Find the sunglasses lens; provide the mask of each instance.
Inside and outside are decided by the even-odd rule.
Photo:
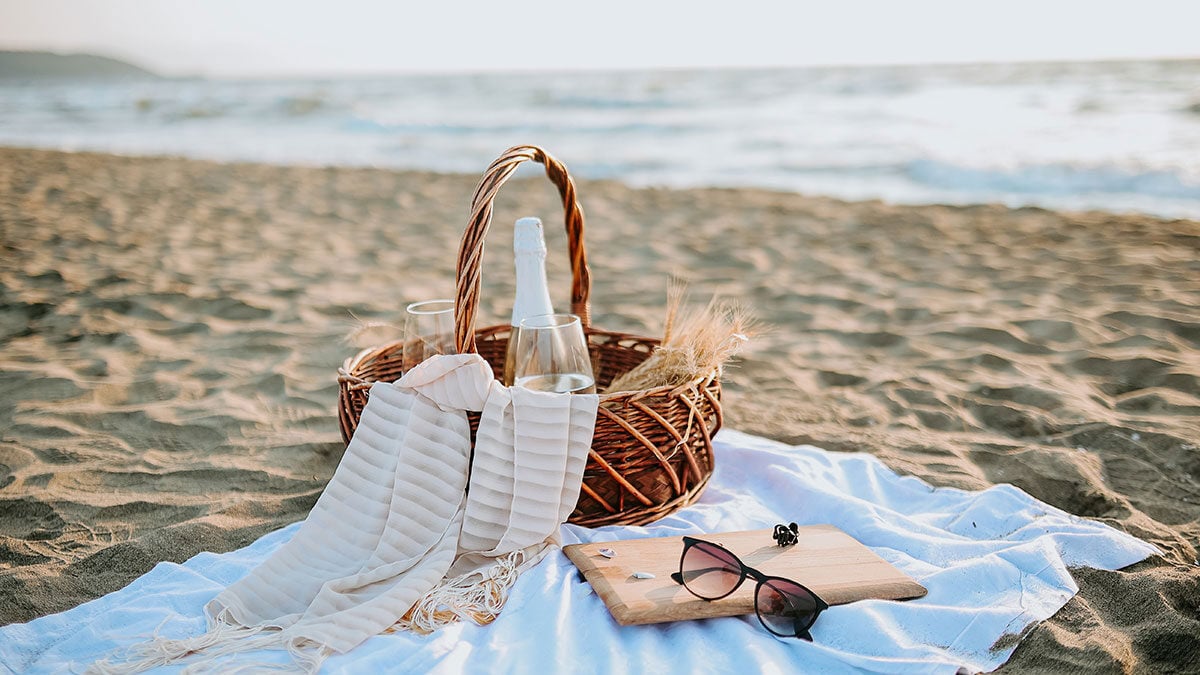
[[[759,585],[757,590],[756,607],[760,619],[766,628],[777,635],[788,637],[801,635],[814,623],[818,610],[817,600],[811,592],[797,584],[779,579],[771,579]]]
[[[702,542],[693,545],[686,551],[681,562],[681,571],[684,584],[693,594],[705,599],[717,599],[727,595],[733,591],[741,580],[741,566],[727,551]]]

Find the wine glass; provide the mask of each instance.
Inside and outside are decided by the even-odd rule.
[[[403,370],[407,372],[428,358],[435,355],[456,353],[454,315],[455,304],[453,300],[438,299],[413,303],[407,306],[404,333]]]
[[[595,381],[586,340],[579,317],[572,314],[547,314],[525,318],[520,324],[514,372],[514,385],[534,390],[564,393],[596,393]]]

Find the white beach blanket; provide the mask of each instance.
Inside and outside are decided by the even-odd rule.
[[[1066,568],[1077,565],[1116,570],[1156,553],[1154,547],[1099,523],[1071,516],[1005,484],[978,492],[933,488],[916,478],[898,476],[870,455],[830,453],[810,446],[789,446],[725,429],[717,438],[715,475],[699,503],[646,527],[562,528],[564,543],[764,528],[778,522],[833,523],[929,588],[926,598],[902,602],[870,600],[834,607],[823,613],[812,629],[813,642],[771,637],[752,616],[621,628],[561,551],[552,554],[517,580],[504,612],[488,627],[459,622],[428,635],[405,632],[380,635],[326,661],[321,672],[482,673],[836,672],[943,673],[992,670],[1008,659],[1022,636],[1034,623],[1052,616],[1078,589]],[[81,671],[91,662],[155,633],[178,638],[205,630],[204,605],[297,535],[298,524],[267,535],[245,549],[225,554],[200,554],[182,565],[162,563],[124,589],[68,611],[0,629],[0,670],[37,673]],[[238,656],[233,662],[287,662],[287,653],[263,651]]]

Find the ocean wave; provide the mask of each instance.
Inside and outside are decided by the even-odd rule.
[[[324,96],[319,94],[309,95],[291,96],[283,97],[278,104],[278,110],[288,117],[303,117],[325,111],[331,106]]]
[[[534,104],[550,107],[580,109],[665,109],[677,107],[677,103],[661,98],[628,98],[578,95],[557,95],[550,92],[542,92],[534,97]]]
[[[168,121],[178,121],[212,119],[224,117],[231,112],[233,106],[220,103],[202,103],[169,110],[163,114],[163,118]]]
[[[590,124],[578,124],[551,122],[535,122],[472,124],[457,124],[430,122],[387,122],[363,116],[353,116],[344,120],[341,125],[344,131],[360,133],[457,135],[565,134],[573,135],[678,134],[703,130],[693,125],[640,122],[621,122]]]
[[[174,80],[110,83],[0,84],[0,142],[61,148],[175,154],[225,160],[372,165],[445,171],[479,171],[500,149],[519,142],[544,143],[583,177],[617,179],[640,185],[758,186],[842,197],[914,203],[978,203],[1137,211],[1200,219],[1200,101],[1194,88],[1200,61],[1143,63],[687,71],[683,72],[494,74],[303,79],[271,81]]]
[[[916,183],[933,187],[959,191],[1043,195],[1116,194],[1133,194],[1178,199],[1200,200],[1200,184],[1187,181],[1178,174],[1164,170],[1132,171],[1110,166],[1085,167],[1056,164],[1031,165],[1014,168],[975,168],[935,160],[923,159],[910,162],[905,166],[905,175]]]

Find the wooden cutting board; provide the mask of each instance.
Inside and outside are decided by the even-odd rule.
[[[683,544],[680,536],[668,537],[569,545],[562,549],[596,591],[620,625],[631,625],[750,614],[754,612],[755,581],[748,578],[733,594],[715,602],[697,598],[670,578],[678,569]],[[798,544],[786,547],[776,546],[771,529],[693,536],[725,546],[746,564],[768,575],[788,578],[806,586],[832,606],[870,598],[897,600],[924,597],[926,589],[850,536],[830,524],[800,527]],[[633,572],[648,572],[656,576],[652,579],[635,579]],[[598,553],[601,548],[609,548],[617,554],[610,559]]]

